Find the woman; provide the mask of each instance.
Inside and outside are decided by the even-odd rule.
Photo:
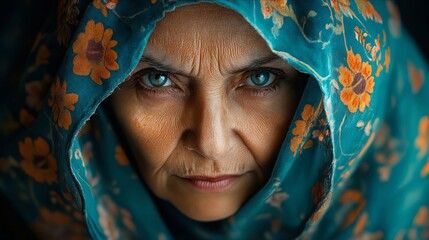
[[[17,83],[10,82],[2,84],[10,93],[3,102],[3,127],[0,185],[2,192],[38,236],[47,239],[140,239],[259,239],[428,238],[428,177],[429,111],[423,104],[428,99],[427,66],[401,27],[396,8],[391,1],[257,1],[211,1],[195,4],[191,1],[107,2],[96,0],[83,12],[84,2],[61,2],[54,35],[51,21],[37,36],[30,59]],[[56,51],[62,45],[67,52]]]

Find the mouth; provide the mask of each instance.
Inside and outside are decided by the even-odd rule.
[[[197,190],[201,192],[221,192],[225,191],[233,186],[241,176],[242,175],[224,175],[220,176],[216,176],[214,177],[208,176],[191,176],[179,177],[192,187]]]

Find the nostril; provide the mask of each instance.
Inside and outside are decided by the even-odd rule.
[[[186,149],[199,155],[205,158],[207,158],[202,152],[197,149],[193,147],[187,146],[185,146]]]

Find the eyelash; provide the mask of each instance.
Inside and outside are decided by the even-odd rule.
[[[153,95],[162,93],[171,94],[176,94],[180,91],[178,87],[174,87],[174,82],[172,87],[161,87],[157,88],[148,86],[142,82],[141,78],[146,74],[151,73],[163,74],[167,75],[171,79],[172,79],[171,75],[167,72],[157,70],[153,68],[147,68],[142,70],[141,70],[133,75],[131,79],[134,87],[138,92],[143,91],[144,93]],[[265,96],[273,92],[277,91],[280,86],[281,81],[287,79],[286,75],[283,71],[275,69],[269,68],[257,68],[259,69],[250,70],[245,76],[245,80],[253,73],[260,71],[266,71],[275,75],[276,77],[274,81],[270,85],[263,87],[258,87],[246,86],[240,87],[245,91],[253,95],[258,96]]]
[[[156,74],[154,73],[160,74],[164,74],[168,76],[171,80],[171,75],[166,72],[160,71],[153,68],[147,68],[142,70],[141,70],[133,75],[131,79],[133,84],[133,86],[138,92],[143,91],[144,93],[153,95],[161,93],[167,93],[165,94],[174,93],[178,94],[176,93],[180,90],[179,89],[173,85],[173,87],[164,88],[160,88],[150,87],[143,83],[141,79],[144,75],[149,73]]]
[[[265,96],[278,90],[280,86],[281,81],[286,80],[287,80],[287,76],[286,75],[283,71],[275,69],[269,68],[260,68],[252,70],[251,70],[246,74],[245,79],[246,79],[252,74],[256,72],[265,71],[266,71],[275,75],[276,77],[272,83],[264,87],[254,87],[246,86],[242,87],[245,88],[242,90],[248,91],[250,94],[258,96]]]
[[[247,90],[247,91],[251,91],[251,94],[258,96],[265,96],[271,93],[277,91],[280,86],[280,81],[276,79],[272,84],[267,86],[268,87],[259,88],[255,88]]]

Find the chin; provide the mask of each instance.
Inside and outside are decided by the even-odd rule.
[[[231,202],[219,200],[211,200],[213,199],[206,200],[200,199],[202,200],[187,201],[185,202],[181,201],[177,204],[173,203],[176,208],[186,216],[196,221],[204,222],[208,222],[222,220],[229,217],[233,215],[238,211],[242,204],[235,202]]]
[[[220,211],[213,210],[209,210],[205,209],[207,210],[195,211],[190,211],[188,212],[184,211],[180,211],[188,217],[196,221],[205,222],[211,222],[225,219],[231,216],[237,212],[238,208],[233,211],[229,211],[219,210]]]

